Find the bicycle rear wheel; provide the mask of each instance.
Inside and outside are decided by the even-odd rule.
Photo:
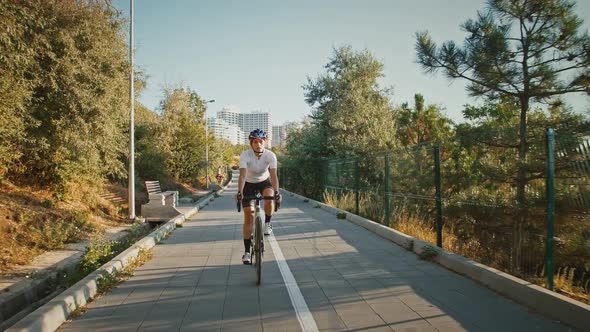
[[[255,221],[255,254],[256,276],[256,284],[260,286],[261,280],[262,258],[263,232],[262,227],[262,223],[261,219],[258,215]]]

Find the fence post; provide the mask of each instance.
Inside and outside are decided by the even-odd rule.
[[[360,174],[358,158],[356,158],[355,161],[355,214],[360,216],[359,211],[359,206],[360,178]]]
[[[546,189],[547,207],[546,216],[547,234],[546,241],[545,264],[545,271],[547,286],[548,290],[554,290],[554,225],[555,203],[555,190],[554,186],[555,166],[554,154],[555,144],[555,140],[554,129],[548,128],[546,132],[546,151],[547,155],[546,170]]]
[[[386,154],[385,157],[385,198],[384,196],[385,202],[385,221],[387,226],[389,227],[390,225],[390,198],[389,193],[390,195],[389,180],[389,167],[390,169],[389,160],[389,154]]]
[[[435,184],[436,192],[435,196],[437,221],[436,219],[437,245],[438,247],[442,248],[442,225],[443,221],[442,210],[442,197],[441,182],[440,159],[440,147],[436,146],[434,149],[435,173]]]
[[[322,166],[322,173],[323,171],[322,178],[322,186],[321,197],[320,201],[324,201],[324,194],[327,190],[328,178],[328,174],[329,170],[328,163],[326,160],[321,160],[320,162]]]

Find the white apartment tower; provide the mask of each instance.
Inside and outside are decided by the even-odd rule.
[[[227,123],[233,125],[240,126],[240,117],[241,113],[238,112],[231,107],[225,106],[227,107],[223,107],[221,111],[217,112],[217,118],[224,120]]]
[[[260,129],[268,133],[270,140],[267,144],[268,147],[271,147],[272,143],[272,127],[271,116],[269,112],[256,111],[251,113],[241,113],[239,116],[239,126],[246,135],[246,139],[244,143],[248,145],[247,136],[252,130],[256,129]]]
[[[215,137],[220,138],[226,139],[231,142],[232,145],[243,144],[244,136],[243,132],[237,125],[229,124],[222,119],[218,118],[208,118],[207,122],[209,130],[213,133]]]
[[[283,125],[284,126],[272,126],[272,130],[273,144],[276,147],[281,147],[285,145],[287,136],[287,130],[286,132],[287,127]]]
[[[255,129],[261,129],[268,133],[270,140],[267,146],[270,147],[275,142],[272,142],[273,136],[271,117],[270,113],[268,112],[255,111],[251,113],[239,113],[235,107],[227,106],[217,113],[217,120],[224,121],[224,125],[235,126],[240,129],[237,133],[237,144],[248,144],[248,136],[251,131]],[[219,135],[216,132],[216,137],[225,137],[230,134],[222,134],[220,129]],[[233,136],[234,130],[227,128],[233,132],[229,135]],[[236,144],[232,139],[232,144]],[[220,128],[223,127],[220,123]]]

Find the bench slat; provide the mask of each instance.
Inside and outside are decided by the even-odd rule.
[[[145,181],[146,187],[148,194],[158,194],[162,193],[159,181]]]

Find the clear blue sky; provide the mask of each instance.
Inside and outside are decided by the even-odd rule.
[[[148,75],[147,87],[138,100],[152,110],[157,107],[165,85],[185,84],[205,99],[215,99],[216,103],[210,105],[208,112],[210,117],[225,105],[234,105],[244,112],[257,110],[271,111],[274,124],[300,120],[311,112],[304,100],[302,85],[306,83],[308,76],[314,78],[325,71],[323,67],[333,52],[333,48],[348,44],[358,51],[366,47],[385,67],[381,86],[392,86],[394,90],[393,103],[412,102],[414,93],[423,93],[427,103],[437,103],[446,108],[446,114],[456,121],[461,121],[462,104],[479,102],[467,96],[462,81],[449,82],[442,74],[426,75],[415,62],[415,31],[428,30],[437,44],[449,39],[461,43],[465,36],[458,26],[469,18],[475,18],[477,10],[482,10],[486,3],[482,0],[355,0],[302,0],[298,1],[224,0],[209,1],[183,0],[134,0],[135,65]],[[577,3],[577,15],[584,19],[584,31],[590,28],[590,1],[582,0]],[[590,108],[590,98],[579,95],[568,100],[581,112]],[[129,15],[129,0],[114,0],[113,5]]]

